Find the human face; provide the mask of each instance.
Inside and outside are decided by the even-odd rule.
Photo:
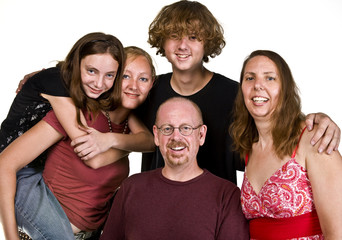
[[[128,57],[126,61],[126,65],[124,71],[122,85],[122,91],[121,96],[122,102],[122,106],[128,109],[133,109],[137,108],[140,104],[144,102],[151,88],[152,88],[154,79],[152,77],[151,67],[147,59],[143,56],[136,57]]]
[[[197,164],[196,157],[200,146],[204,144],[206,132],[206,126],[202,125],[198,114],[193,105],[185,101],[177,101],[171,100],[171,101],[164,103],[159,110],[156,124],[153,128],[155,143],[159,148],[164,159],[166,168],[167,167],[173,168],[177,166],[194,166],[191,164]],[[177,127],[170,136],[163,135],[157,128],[165,124],[168,124]],[[200,126],[198,129],[194,129],[191,135],[185,136],[180,133],[178,127],[185,124],[195,127]]]
[[[102,94],[107,91],[113,86],[115,78],[119,65],[119,64],[108,52],[103,54],[97,54],[89,55],[85,57],[81,60],[80,69],[81,73],[82,85],[83,89],[88,97],[95,99],[99,97]]]
[[[169,62],[171,63],[174,70],[179,70],[183,71],[197,69],[202,67],[204,52],[204,45],[203,41],[199,41],[195,36],[184,36],[179,39],[177,36],[172,36],[166,40],[163,47],[165,51],[165,55]]]
[[[249,60],[245,67],[244,74],[244,78],[242,82],[242,92],[244,97],[244,101],[247,108],[249,112],[254,119],[261,118],[265,118],[269,119],[276,108],[277,107],[281,90],[281,80],[279,76],[277,68],[274,62],[267,57],[263,56],[256,56]]]

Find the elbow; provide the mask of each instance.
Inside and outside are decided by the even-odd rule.
[[[342,230],[339,223],[337,226],[336,224],[332,224],[328,226],[321,224],[321,228],[323,233],[324,239],[329,240],[342,239]]]
[[[153,152],[156,150],[156,146],[153,141],[152,143],[148,145],[144,151],[141,151],[144,153]]]
[[[84,161],[85,165],[86,165],[90,168],[95,169],[95,170],[100,168],[101,167],[102,167],[97,161],[87,160]]]

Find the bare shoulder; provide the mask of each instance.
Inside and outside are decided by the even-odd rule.
[[[318,148],[320,144],[321,140],[320,140],[314,145],[311,144],[311,140],[315,133],[314,131],[310,131],[310,133],[306,128],[302,136],[301,140],[300,140],[298,152],[300,152],[301,156],[305,158],[306,165],[311,162],[318,161],[319,165],[322,164],[327,164],[320,162],[326,160],[331,159],[330,163],[331,162],[335,162],[335,164],[342,165],[342,159],[339,151],[333,151],[330,155],[325,152],[319,153]]]

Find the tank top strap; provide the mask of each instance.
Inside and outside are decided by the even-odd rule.
[[[304,129],[302,131],[297,144],[292,154],[291,158],[294,158],[296,154],[297,148],[298,150],[299,143],[303,134],[306,129],[306,127],[304,127]]]
[[[245,158],[245,166],[247,166],[249,155],[249,153],[246,153]]]

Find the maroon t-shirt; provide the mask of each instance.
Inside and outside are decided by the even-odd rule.
[[[82,160],[75,154],[73,149],[70,145],[71,141],[63,128],[57,119],[53,111],[50,111],[43,119],[65,137],[52,147],[48,155],[43,174],[44,181],[60,203],[71,223],[82,230],[91,231],[96,229],[103,224],[108,213],[110,206],[108,202],[117,188],[128,175],[129,171],[129,163],[127,158],[98,169],[93,169],[84,164]],[[108,132],[109,130],[107,119],[103,114],[99,114],[95,121],[90,121],[87,118],[87,124],[101,132]],[[112,124],[113,132],[117,132],[122,133],[125,126]]]
[[[242,213],[240,201],[240,191],[238,187],[232,183],[216,176],[205,170],[203,174],[189,181],[183,182],[172,181],[163,177],[160,168],[158,169],[134,175],[125,180],[116,195],[107,221],[105,225],[101,240],[125,239],[136,240],[149,240],[153,239],[164,240],[208,240],[215,239],[219,240],[240,239],[249,239],[249,230],[247,221]]]

